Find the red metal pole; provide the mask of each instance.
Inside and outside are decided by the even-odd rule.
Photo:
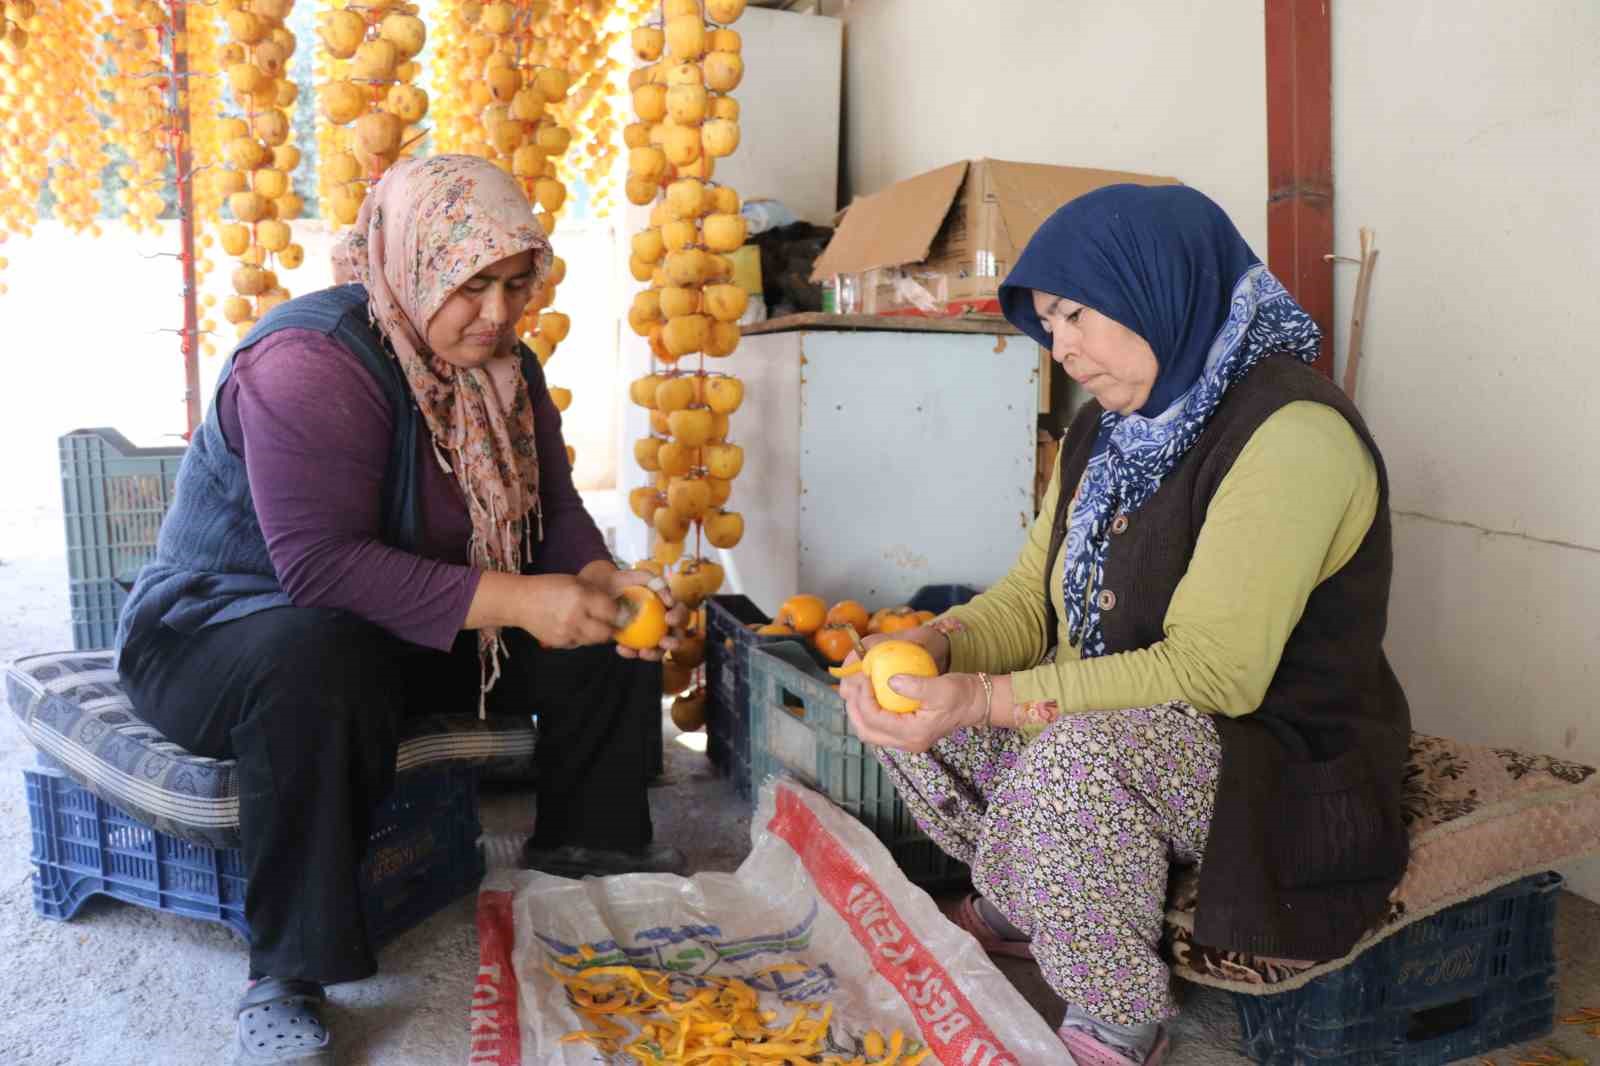
[[[173,25],[171,111],[175,118],[173,145],[180,223],[180,260],[183,282],[184,323],[181,338],[181,351],[184,359],[187,424],[186,440],[198,427],[201,419],[199,371],[199,334],[194,215],[195,207],[192,172],[193,166],[190,138],[186,17],[186,0],[169,0]]]
[[[1265,8],[1268,158],[1269,176],[1267,265],[1322,328],[1323,341],[1316,367],[1330,377],[1333,369],[1333,265],[1323,257],[1333,253],[1333,178],[1331,154],[1331,33],[1330,0],[1267,0]]]

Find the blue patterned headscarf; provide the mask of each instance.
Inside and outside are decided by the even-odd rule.
[[[1142,507],[1198,438],[1229,387],[1265,356],[1285,352],[1310,363],[1318,355],[1321,330],[1254,254],[1223,211],[1202,193],[1183,186],[1114,185],[1091,192],[1058,209],[1035,233],[999,291],[1002,309],[1010,322],[1047,349],[1052,344],[1032,305],[1035,289],[1075,301],[1112,318],[1145,339],[1160,367],[1148,402],[1132,415],[1104,412],[1065,539],[1064,597],[1069,637],[1086,658],[1106,653],[1099,603],[1111,519]]]

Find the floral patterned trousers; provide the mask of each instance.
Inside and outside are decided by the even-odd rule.
[[[879,748],[878,756],[919,825],[943,850],[971,867],[975,888],[1029,937],[1044,978],[1061,997],[1099,1020],[1127,1026],[1162,1020],[1177,1014],[1168,969],[1159,952],[1169,870],[1172,863],[1198,864],[1204,850],[1214,806],[1220,762],[1220,740],[1211,719],[1181,701],[1142,709],[1064,716],[1031,741],[1015,730],[960,729],[920,755]]]

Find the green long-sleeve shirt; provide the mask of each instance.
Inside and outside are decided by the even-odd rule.
[[[1082,660],[1067,638],[1062,579],[1066,552],[1058,555],[1049,588],[1060,627],[1055,662],[1043,665],[1045,612],[1040,594],[1061,476],[1060,460],[1018,562],[1002,580],[966,605],[949,611],[963,626],[951,634],[951,672],[1010,673],[1016,703],[1054,700],[1063,713],[1113,710],[1183,699],[1204,712],[1240,716],[1257,709],[1276,671],[1287,638],[1300,619],[1312,590],[1347,563],[1364,539],[1375,516],[1379,490],[1374,460],[1347,421],[1331,406],[1305,401],[1288,404],[1268,418],[1248,441],[1214,494],[1192,558],[1164,616],[1164,639],[1145,648]]]

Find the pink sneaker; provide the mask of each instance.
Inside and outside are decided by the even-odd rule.
[[[1151,1051],[1141,1064],[1129,1058],[1118,1049],[1103,1043],[1087,1030],[1073,1026],[1062,1026],[1057,1034],[1066,1046],[1076,1066],[1158,1066],[1165,1059],[1169,1046],[1168,1036],[1164,1025],[1159,1031],[1157,1039]]]
[[[1033,959],[1030,941],[1005,940],[985,919],[977,907],[977,894],[969,894],[957,900],[944,900],[939,903],[941,911],[955,924],[974,937],[988,954]]]

